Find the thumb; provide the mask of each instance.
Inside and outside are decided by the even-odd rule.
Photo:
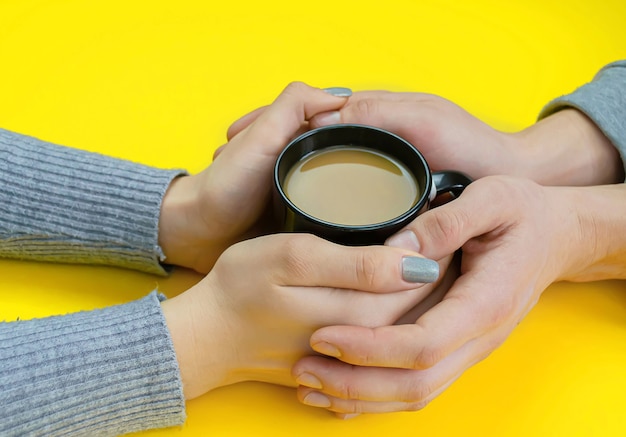
[[[246,114],[231,124],[227,131],[227,140],[229,141],[253,123],[267,110],[268,106],[262,106]],[[321,90],[330,95],[342,98],[346,98],[351,96],[352,92],[349,88],[339,87],[328,87]],[[322,112],[322,114],[328,114],[329,112]],[[313,115],[313,119],[318,115]],[[335,113],[332,110],[330,113]],[[295,84],[291,85],[295,87]]]
[[[232,141],[218,151],[215,158],[219,155],[223,170],[228,173],[232,173],[232,166],[244,166],[249,170],[253,169],[255,174],[269,175],[268,169],[272,166],[277,156],[285,146],[301,129],[308,121],[312,117],[318,113],[337,110],[346,103],[346,98],[342,96],[337,96],[318,88],[311,87],[301,82],[293,82],[287,86],[271,105],[254,111],[236,123],[235,127],[229,131],[229,135],[234,135]]]
[[[446,204],[430,210],[418,217],[409,225],[388,239],[385,244],[389,246],[402,248],[418,252],[431,259],[439,259],[459,249],[470,239],[483,235],[506,225],[508,218],[507,209],[501,207],[500,203],[494,200],[505,194],[506,186],[496,177],[487,177],[479,180],[469,185],[463,192],[460,197]]]
[[[319,113],[339,110],[346,102],[349,90],[344,94],[339,95],[332,91],[312,87],[301,82],[291,82],[282,92],[271,105],[257,110],[245,117],[231,130],[230,135],[234,134],[236,129],[248,124],[240,133],[245,133],[246,143],[276,155],[312,117]]]
[[[243,116],[231,124],[227,131],[227,140],[230,141],[238,134],[254,122],[267,108],[267,106],[263,106],[254,110]]]

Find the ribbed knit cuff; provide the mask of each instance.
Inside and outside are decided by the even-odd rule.
[[[20,436],[29,435],[53,436],[60,435],[117,435],[141,430],[179,425],[185,421],[185,406],[178,366],[173,346],[159,302],[160,297],[154,292],[143,299],[126,304],[103,309],[27,321],[0,323],[0,435]]]
[[[159,274],[166,274],[160,262],[164,261],[162,251],[158,244],[158,224],[162,199],[172,179],[186,173],[181,170],[165,170],[85,151],[56,145],[0,129],[0,257],[47,261],[114,265]]]
[[[544,107],[540,114],[539,119],[544,118],[553,113],[568,107],[576,108],[587,115],[602,131],[611,142],[619,151],[626,171],[626,61],[620,61],[608,65],[600,70],[592,82],[582,86],[570,94],[557,98]]]

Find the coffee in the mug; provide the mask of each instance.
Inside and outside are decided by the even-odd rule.
[[[396,218],[410,209],[418,200],[421,193],[415,177],[407,167],[396,159],[380,151],[358,146],[333,146],[310,153],[299,161],[289,170],[283,186],[286,194],[292,203],[307,214],[327,222],[345,225],[366,225],[380,223]]]

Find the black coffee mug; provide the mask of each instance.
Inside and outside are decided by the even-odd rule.
[[[428,164],[422,154],[410,143],[397,135],[379,128],[364,125],[343,124],[322,127],[306,132],[289,143],[277,158],[274,170],[274,202],[275,216],[281,230],[285,232],[296,232],[311,233],[334,242],[347,245],[361,245],[382,244],[390,236],[408,224],[419,215],[430,208],[431,203],[438,195],[447,194],[448,199],[458,197],[471,180],[468,176],[456,171],[431,172]],[[419,188],[419,193],[413,205],[401,214],[391,219],[377,223],[353,225],[334,223],[316,217],[298,207],[288,196],[285,189],[285,180],[289,172],[293,167],[312,153],[326,148],[340,146],[356,147],[384,153],[402,164],[412,173]]]

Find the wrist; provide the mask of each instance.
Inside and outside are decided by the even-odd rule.
[[[233,347],[228,340],[230,336],[224,331],[228,325],[225,320],[225,315],[215,296],[214,290],[207,290],[207,281],[203,280],[182,294],[162,302],[162,309],[175,351],[179,367],[185,399],[193,399],[219,387],[232,383],[229,379],[231,364],[229,350]]]
[[[210,193],[216,191],[215,185],[210,192],[207,187],[211,184],[207,180],[204,172],[197,175],[180,177],[172,182],[165,195],[162,202],[159,224],[159,244],[165,256],[165,263],[190,268],[204,274],[209,272],[223,251],[235,242],[236,238],[232,236],[232,230],[228,230],[228,222],[219,219],[219,212],[227,207],[221,198]]]
[[[572,108],[568,108],[555,113],[518,133],[512,135],[523,156],[521,167],[517,169],[516,175],[526,177],[544,185],[559,185],[582,186],[608,184],[622,182],[624,178],[623,167],[618,151],[596,125],[584,113]]]
[[[172,181],[165,194],[162,202],[159,221],[159,235],[158,242],[165,256],[165,263],[183,266],[190,266],[188,256],[181,246],[181,240],[180,236],[189,225],[190,218],[194,216],[190,212],[195,202],[195,191],[190,183],[191,181],[191,176],[181,176]]]
[[[580,282],[626,278],[626,186],[621,184],[587,187],[572,187],[554,188],[554,205],[561,205],[559,209],[566,213],[563,220],[569,220],[575,227],[560,226],[566,230],[562,243],[570,242],[563,259],[570,258],[559,279]]]

